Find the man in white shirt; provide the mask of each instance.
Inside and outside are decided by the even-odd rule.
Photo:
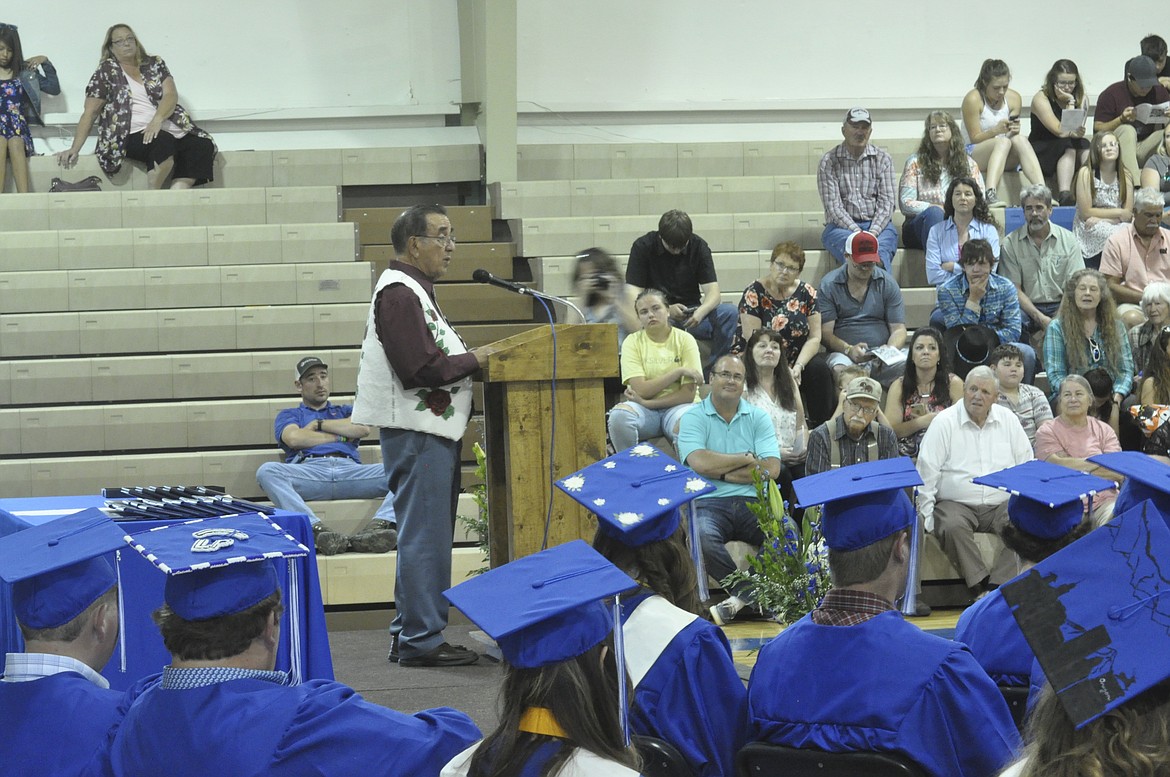
[[[921,445],[917,466],[924,483],[919,491],[918,507],[926,529],[934,533],[944,551],[975,596],[1015,575],[1015,555],[1003,550],[996,559],[993,571],[988,569],[974,541],[975,531],[997,533],[1007,519],[1007,492],[971,483],[973,478],[1034,459],[1032,448],[1019,421],[1011,411],[996,404],[999,390],[998,381],[989,366],[978,366],[969,372],[965,381],[963,401],[940,412],[928,428]]]

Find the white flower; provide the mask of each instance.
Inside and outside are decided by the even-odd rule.
[[[689,478],[685,487],[685,491],[689,493],[702,490],[708,486],[707,482],[700,478]]]
[[[593,502],[596,506],[601,506],[605,505],[606,501],[604,498],[597,498],[593,500]]]
[[[632,448],[631,453],[632,455],[644,457],[651,457],[657,455],[657,449],[651,445],[643,443]]]
[[[659,505],[661,506],[665,506],[669,504],[670,502],[671,501],[667,498],[661,498],[657,500]]]
[[[678,468],[675,464],[665,465],[664,470],[666,472],[675,472]]]
[[[579,475],[575,475],[565,479],[562,483],[563,486],[566,490],[575,492],[581,490],[585,483],[585,479]]]
[[[610,461],[608,461],[603,464],[604,468],[609,469],[614,469],[616,466],[616,462]]]
[[[616,513],[615,518],[624,525],[631,525],[639,522],[643,519],[643,515],[639,513],[627,512]]]

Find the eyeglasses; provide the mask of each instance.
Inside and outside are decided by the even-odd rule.
[[[743,382],[746,378],[744,374],[728,372],[726,371],[721,371],[719,372],[713,372],[712,376],[720,379],[721,380],[738,383]]]
[[[117,46],[129,45],[136,42],[136,38],[132,36],[128,36],[128,37],[116,39],[111,39],[111,46]]]
[[[800,267],[789,265],[775,260],[772,265],[776,270],[778,272],[796,274],[800,272]]]
[[[1056,85],[1061,87],[1068,88],[1073,88],[1078,84],[1078,79],[1074,78],[1070,80],[1062,79],[1056,79]]]
[[[853,400],[846,399],[846,403],[853,411],[866,417],[872,417],[876,415],[878,409],[876,406],[872,407],[868,407],[861,405]]]
[[[455,233],[453,232],[447,235],[429,235],[425,234],[419,235],[412,235],[411,237],[422,239],[432,239],[444,244],[455,245],[457,241]]]

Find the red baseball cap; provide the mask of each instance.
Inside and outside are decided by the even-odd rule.
[[[853,262],[860,264],[865,263],[880,263],[877,238],[870,233],[863,230],[852,234],[847,240],[845,246],[846,255],[851,258]]]

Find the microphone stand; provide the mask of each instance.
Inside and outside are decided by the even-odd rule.
[[[586,318],[580,308],[569,299],[549,294],[527,287],[523,293],[550,301],[560,303],[574,310],[580,317],[583,323]]]

